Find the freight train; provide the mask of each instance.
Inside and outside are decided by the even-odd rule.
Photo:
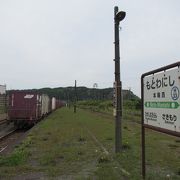
[[[11,121],[15,123],[13,124],[19,128],[22,128],[27,126],[31,126],[35,124],[50,113],[58,108],[62,107],[65,104],[60,100],[56,99],[55,97],[51,98],[48,95],[39,93],[35,91],[28,91],[12,90],[14,91],[9,91],[8,96],[8,108],[7,113],[8,111],[8,117],[9,121]]]

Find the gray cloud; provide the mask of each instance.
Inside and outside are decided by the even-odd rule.
[[[121,76],[123,83],[123,88],[131,87],[136,94],[140,95],[140,77],[142,73],[174,62],[179,59],[180,37],[180,13],[178,9],[180,2],[177,0],[172,1],[164,0],[155,1],[155,0],[148,1],[138,0],[133,2],[122,0],[123,1],[83,0],[70,1],[60,0],[15,0],[2,0],[0,3],[0,65],[1,69],[0,84],[6,83],[8,88],[32,88],[64,86],[73,85],[76,78],[79,85],[84,85],[92,88],[94,82],[98,83],[100,88],[112,86],[114,79],[114,47],[113,42],[114,40],[113,9],[116,4],[123,10],[127,11],[127,18],[121,23],[122,29],[120,32],[121,42]]]

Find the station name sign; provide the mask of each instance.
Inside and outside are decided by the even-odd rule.
[[[170,131],[178,133],[180,133],[180,70],[179,66],[177,66],[172,68],[159,71],[155,73],[145,75],[143,78],[142,84],[143,88],[143,112],[144,124],[150,126]]]

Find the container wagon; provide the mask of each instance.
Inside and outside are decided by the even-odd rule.
[[[54,96],[52,99],[52,111],[56,110],[57,109],[62,107],[62,105],[63,107],[65,103],[64,102],[60,100],[55,98]]]
[[[44,117],[48,115],[51,111],[49,104],[50,106],[50,99],[48,95],[44,94],[43,94],[40,96],[41,100],[41,116]]]
[[[8,115],[9,120],[14,122],[14,124],[18,127],[23,127],[27,125],[32,125],[36,124],[39,120],[50,112],[49,103],[49,97],[46,95],[42,95],[37,92],[27,91],[11,91],[10,90],[9,95]]]
[[[58,99],[57,101],[56,99],[56,109],[59,108],[61,108],[63,105],[64,107],[64,105],[63,101],[62,101]]]
[[[59,100],[54,97],[52,98],[45,94],[41,94],[36,91],[31,91],[11,90],[13,91],[9,91],[8,104],[8,120],[14,122],[15,126],[22,128],[26,126],[30,126],[35,124],[44,117],[48,115],[51,112],[63,106],[63,102]]]
[[[52,97],[52,110],[53,112],[56,108],[56,98],[54,97]]]

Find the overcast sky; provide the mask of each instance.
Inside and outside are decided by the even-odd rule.
[[[6,84],[8,89],[20,89],[50,87],[60,87],[73,86],[76,78],[78,86],[86,86],[92,88],[94,83],[97,83],[99,88],[112,87],[114,79],[114,24],[113,20],[114,16],[114,6],[119,6],[119,9],[127,12],[126,18],[122,21],[120,34],[121,56],[121,78],[124,90],[130,88],[135,94],[140,95],[140,78],[142,73],[176,62],[180,59],[180,0],[138,0],[134,1],[130,0],[50,0],[0,0],[0,84]]]

